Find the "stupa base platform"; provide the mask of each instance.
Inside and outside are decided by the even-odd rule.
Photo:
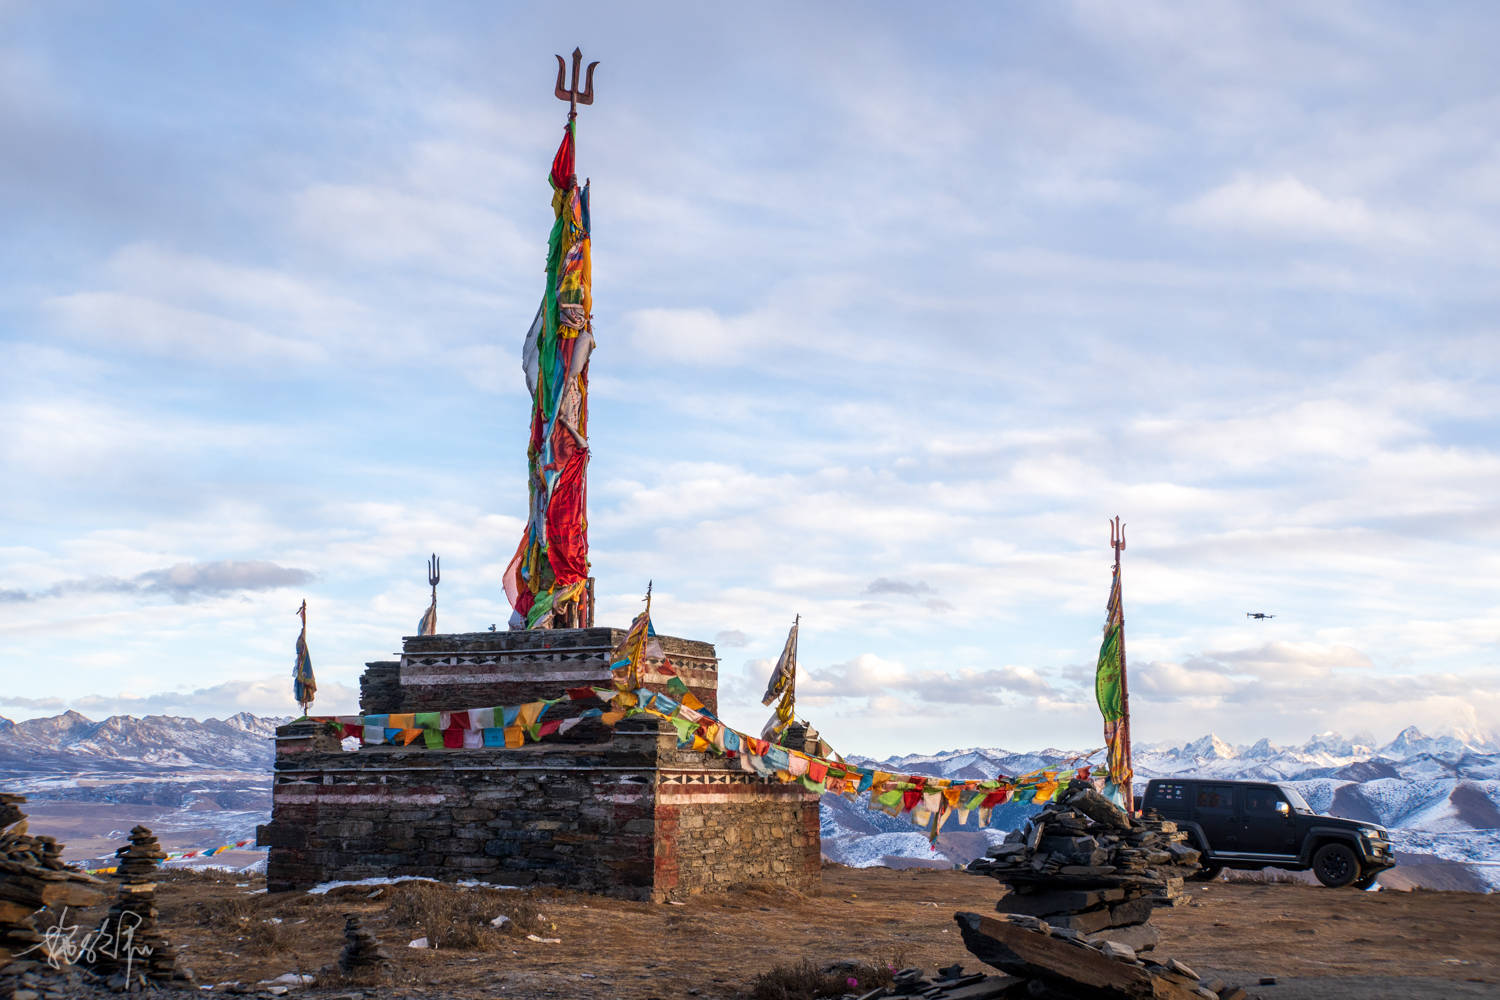
[[[334,730],[322,723],[296,722],[278,729],[272,822],[260,829],[259,843],[270,848],[266,883],[271,891],[303,889],[325,882],[414,875],[450,881],[468,879],[509,886],[555,886],[637,900],[663,901],[760,881],[815,894],[820,886],[819,796],[799,785],[746,774],[735,760],[678,747],[674,726],[652,716],[636,716],[609,728],[592,719],[571,728],[569,735],[511,748],[444,748],[369,746],[344,752]],[[569,687],[609,684],[608,652],[624,633],[612,628],[408,637],[400,663],[373,664],[364,686],[366,712],[448,711],[556,697]],[[660,636],[673,667],[711,711],[716,705],[716,661],[712,645]],[[659,665],[647,665],[646,687],[664,689]]]

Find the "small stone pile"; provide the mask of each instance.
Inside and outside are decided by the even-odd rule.
[[[138,825],[131,830],[128,846],[116,852],[118,859],[115,877],[119,882],[116,900],[107,914],[103,927],[107,936],[96,947],[92,964],[95,971],[109,977],[110,985],[119,990],[175,980],[184,981],[192,979],[191,973],[178,968],[175,950],[163,936],[157,923],[158,912],[154,904],[155,885],[154,878],[158,863],[166,856],[149,828]]]
[[[17,955],[29,952],[28,958],[39,959],[43,938],[34,925],[34,913],[41,908],[87,907],[104,899],[104,882],[69,867],[61,860],[62,847],[51,837],[29,835],[25,814],[20,807],[26,800],[24,796],[0,792],[0,966],[4,966]]]
[[[1160,935],[1148,922],[1154,905],[1173,905],[1181,900],[1184,878],[1199,871],[1199,854],[1170,820],[1130,818],[1086,783],[1075,779],[1064,792],[982,858],[970,864],[970,870],[996,878],[1012,890],[996,904],[999,912],[1041,918],[1052,927],[1071,931],[1089,945],[1111,941],[1138,952],[1153,949]]]
[[[344,933],[345,944],[338,958],[338,967],[346,975],[382,970],[390,964],[391,957],[371,931],[363,927],[355,913],[345,913],[346,922]]]

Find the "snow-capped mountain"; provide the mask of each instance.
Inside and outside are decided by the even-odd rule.
[[[10,777],[63,775],[83,771],[157,773],[164,769],[222,769],[269,770],[273,757],[271,741],[276,726],[289,720],[258,717],[242,712],[223,720],[159,716],[137,717],[117,714],[97,723],[73,710],[54,717],[33,719],[18,723],[0,717],[0,774]]]
[[[96,809],[99,837],[128,828],[133,808],[159,829],[222,829],[227,840],[240,839],[269,813],[273,729],[288,720],[241,713],[222,720],[156,716],[114,716],[96,723],[76,712],[18,723],[0,717],[0,786],[28,795],[34,814],[53,804],[58,818]],[[1389,826],[1405,863],[1423,861],[1461,866],[1469,885],[1500,888],[1500,739],[1458,731],[1431,737],[1410,726],[1382,746],[1367,737],[1322,733],[1297,746],[1281,746],[1264,739],[1238,747],[1211,734],[1181,745],[1137,745],[1133,759],[1139,791],[1152,776],[1189,775],[1284,782],[1298,789],[1314,809]],[[909,822],[837,796],[825,796],[822,806],[823,849],[830,859],[852,865],[954,865],[976,857],[1033,811],[1029,805],[997,807],[988,829],[948,822],[934,852]],[[981,779],[1075,766],[1079,752],[1053,748],[1031,751],[973,747],[942,752],[850,761],[887,771],[963,779]],[[88,836],[93,829],[79,818],[73,836]]]
[[[1265,739],[1237,747],[1211,734],[1179,746],[1164,744],[1137,746],[1133,757],[1138,791],[1153,777],[1184,775],[1283,782],[1296,788],[1317,811],[1380,823],[1392,829],[1398,848],[1410,856],[1440,859],[1464,865],[1473,884],[1500,887],[1500,826],[1500,740],[1462,731],[1430,737],[1410,726],[1383,746],[1364,736],[1349,738],[1334,732],[1318,734],[1299,746],[1279,746]],[[997,808],[988,830],[948,823],[934,853],[923,838],[913,840],[907,822],[830,796],[823,803],[824,853],[833,860],[856,865],[889,863],[948,864],[963,862],[983,851],[986,842],[1017,826],[1031,810],[1027,807]],[[963,779],[1021,775],[1038,769],[1070,767],[1077,753],[1056,749],[1019,753],[997,748],[968,748],[940,753],[856,761],[883,770]]]
[[[58,716],[15,723],[0,717],[0,787],[26,795],[34,829],[58,835],[69,847],[69,857],[85,857],[90,851],[111,849],[136,822],[147,823],[173,849],[212,846],[253,836],[254,828],[269,814],[274,727],[288,720],[239,713],[223,720],[157,716],[113,716],[98,723],[72,710]]]

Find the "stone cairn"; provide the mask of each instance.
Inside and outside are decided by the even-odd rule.
[[[365,972],[383,971],[389,964],[392,958],[371,931],[363,927],[355,913],[346,913],[344,936],[345,943],[338,959],[338,967],[346,976]]]
[[[166,856],[150,829],[139,825],[131,830],[128,845],[115,853],[118,859],[115,877],[119,883],[116,900],[107,914],[104,926],[111,938],[95,950],[93,967],[97,973],[110,977],[110,984],[117,989],[131,989],[174,980],[191,980],[191,973],[178,969],[176,952],[162,935],[157,922],[158,914],[154,901],[156,886],[154,878],[158,864]]]
[[[1153,907],[1187,901],[1182,894],[1183,878],[1199,871],[1199,856],[1173,824],[1155,817],[1133,820],[1084,782],[1075,780],[1055,799],[969,869],[1004,882],[1010,890],[997,904],[998,916],[959,912],[955,917],[969,952],[1003,974],[965,973],[960,965],[950,965],[928,978],[919,967],[895,972],[893,984],[850,996],[846,1000],[1128,1000],[1248,1000],[1246,990],[1217,980],[1204,980],[1182,962],[1152,954],[1159,937],[1148,921]]]
[[[0,968],[22,953],[33,963],[46,962],[47,956],[43,938],[34,925],[34,914],[42,908],[86,907],[102,901],[105,896],[104,882],[68,866],[61,860],[62,846],[50,837],[29,835],[26,817],[20,806],[26,801],[24,796],[0,792]]]
[[[1007,975],[965,985],[964,997],[1046,997],[1058,1000],[1149,997],[1243,999],[1247,993],[1218,981],[1203,982],[1187,965],[1153,954],[1160,934],[1148,923],[1154,906],[1183,903],[1183,880],[1199,870],[1199,855],[1173,823],[1155,818],[1133,820],[1085,782],[1076,780],[1021,828],[970,866],[970,870],[996,878],[1010,888],[997,905],[998,917],[963,912],[955,915],[969,952]],[[958,994],[938,992],[923,995],[938,997]]]
[[[1063,793],[983,858],[971,863],[970,870],[996,878],[1011,889],[996,906],[1000,913],[1037,918],[1096,947],[1110,941],[1136,952],[1150,951],[1159,941],[1159,932],[1148,923],[1154,905],[1174,905],[1181,899],[1184,878],[1199,871],[1199,856],[1173,822],[1130,818],[1085,782],[1074,780]]]

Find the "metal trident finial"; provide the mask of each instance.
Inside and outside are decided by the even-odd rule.
[[[1117,562],[1120,554],[1126,547],[1126,543],[1124,531],[1124,524],[1121,523],[1120,518],[1117,516],[1110,521],[1111,531],[1111,545],[1116,554]]]
[[[428,577],[429,583],[432,588],[434,601],[436,594],[436,587],[440,581],[440,561],[434,552],[429,561],[428,568]]]
[[[564,90],[564,77],[566,66],[562,56],[557,54],[558,72],[554,95],[561,100],[568,101],[570,105],[569,119],[576,117],[576,105],[591,105],[594,99],[593,82],[593,72],[599,61],[592,62],[587,66],[585,86],[581,92],[578,88],[582,58],[581,49],[576,48],[572,54],[572,64],[571,85]]]

